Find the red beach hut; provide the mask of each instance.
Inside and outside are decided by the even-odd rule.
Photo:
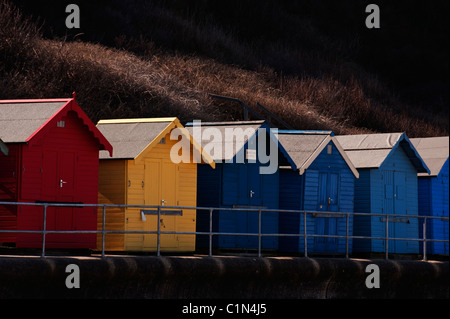
[[[0,138],[8,148],[8,157],[0,152],[0,201],[25,202],[38,203],[42,202],[53,203],[97,203],[98,191],[99,150],[107,150],[112,156],[112,146],[91,121],[76,102],[74,93],[73,98],[57,99],[23,100],[0,100]],[[47,207],[46,230],[68,231],[72,230],[97,230],[96,207]],[[43,207],[33,206],[0,205],[0,230],[43,230]],[[96,248],[96,234],[62,234],[48,233],[46,237],[46,248]],[[29,233],[0,233],[0,243],[13,242],[18,247],[39,248],[42,243],[42,235]]]

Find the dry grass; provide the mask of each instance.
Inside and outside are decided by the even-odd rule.
[[[79,103],[94,121],[105,118],[177,116],[183,121],[198,119],[206,121],[242,119],[242,111],[235,103],[212,100],[207,93],[212,93],[238,98],[251,106],[259,102],[297,129],[315,129],[332,130],[339,134],[345,134],[378,131],[405,131],[411,136],[448,135],[448,121],[419,114],[408,114],[408,105],[402,105],[379,81],[355,66],[346,67],[341,77],[325,73],[315,77],[277,74],[272,68],[262,65],[255,72],[209,58],[179,53],[167,53],[154,49],[150,43],[145,56],[138,56],[125,50],[113,49],[97,44],[44,39],[35,24],[25,18],[9,3],[3,1],[0,5],[0,70],[1,82],[0,99],[66,97],[76,90]],[[219,39],[223,38],[231,46],[235,45],[229,35],[213,29]]]

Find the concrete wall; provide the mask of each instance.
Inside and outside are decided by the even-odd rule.
[[[349,259],[302,258],[204,257],[187,257],[121,256],[104,258],[86,257],[49,257],[42,259],[38,257],[12,256],[0,256],[0,298],[171,298],[228,298],[234,300],[241,298],[283,299],[300,298],[316,299],[337,298],[449,298],[449,262],[398,261]],[[380,272],[380,288],[367,289],[365,282],[370,273],[365,272],[366,266],[372,263],[378,265]],[[79,265],[80,277],[80,288],[67,289],[65,282],[70,273],[66,273],[66,267],[70,264]]]

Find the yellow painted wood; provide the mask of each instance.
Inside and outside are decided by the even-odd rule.
[[[100,161],[99,170],[99,189],[98,204],[122,204],[125,202],[126,190],[124,182],[126,178],[126,172],[125,161],[121,160],[109,160],[105,161]],[[105,230],[124,231],[125,212],[125,208],[109,208],[106,210],[105,221]],[[105,248],[109,251],[122,251],[124,248],[124,236],[121,234],[106,234]],[[102,230],[103,208],[98,208],[97,220],[98,230]],[[102,234],[98,234],[97,239],[97,247],[101,250],[102,240]]]
[[[197,163],[174,163],[170,159],[170,150],[177,141],[170,140],[170,130],[160,138],[165,137],[166,144],[157,143],[139,160],[100,160],[100,169],[99,203],[108,203],[138,205],[161,205],[163,199],[166,206],[196,206],[197,186]],[[127,209],[107,209],[107,230],[145,231],[157,231],[157,215],[146,215],[146,222],[141,219],[140,208],[131,208]],[[156,234],[123,234],[117,235],[107,234],[106,250],[147,251],[156,251],[157,245]],[[183,210],[182,216],[172,216],[162,214],[159,223],[162,231],[196,231],[196,210]],[[161,251],[195,251],[195,235],[187,235],[165,234],[160,237]],[[102,216],[100,208],[98,216],[100,230]],[[101,248],[101,235],[99,235],[98,248]],[[191,143],[191,155],[194,147]]]

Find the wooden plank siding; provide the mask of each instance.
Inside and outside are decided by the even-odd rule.
[[[418,200],[417,171],[401,147],[395,147],[388,156],[380,168],[376,169],[368,169],[360,170],[360,177],[356,183],[355,194],[356,198],[355,205],[356,212],[364,212],[380,214],[392,213],[390,214],[418,216]],[[405,197],[403,201],[404,205],[402,209],[392,212],[387,211],[386,194],[386,185],[392,185],[394,188],[398,186],[395,181],[387,181],[387,171],[392,172],[401,172],[405,179],[403,183],[405,186],[404,192]],[[385,219],[381,216],[371,216],[370,218],[366,217],[361,217],[355,218],[354,225],[354,231],[355,235],[378,237],[383,237],[386,235],[385,228]],[[418,218],[405,218],[389,223],[390,235],[400,238],[412,238],[417,239],[419,235],[418,230],[419,225]],[[354,251],[361,252],[385,252],[385,240],[358,240],[355,240]],[[410,253],[414,254],[419,252],[419,242],[415,241],[391,241],[389,243],[389,253]]]
[[[372,170],[368,169],[359,169],[359,178],[355,182],[355,212],[360,213],[371,213],[371,176]],[[370,237],[372,234],[371,224],[372,216],[355,215],[353,221],[354,222],[353,233],[356,236],[365,236]],[[371,247],[371,239],[353,239],[353,251],[356,252],[370,251]]]
[[[53,126],[48,128],[46,134],[38,141],[32,145],[26,144],[22,145],[21,181],[20,186],[21,201],[50,201],[63,202],[68,201],[78,203],[96,203],[98,188],[98,145],[87,130],[82,122],[73,111],[69,111],[62,119],[65,123],[64,127]],[[83,208],[48,208],[48,229],[55,227],[51,219],[54,214],[58,214],[53,218],[58,219],[62,214],[71,213],[71,225],[66,225],[64,230],[95,230],[97,217],[95,207],[85,207]],[[49,234],[47,238],[48,247],[65,247],[69,248],[82,247],[95,248],[95,234]],[[19,229],[30,230],[42,230],[43,207],[22,207],[17,217],[17,224]],[[60,158],[65,151],[73,155],[74,163],[70,173],[73,177],[73,188],[69,198],[57,194],[61,192],[58,177],[65,162]],[[29,234],[19,234],[17,238],[17,247],[41,247],[41,235]],[[44,157],[52,152],[59,166],[55,167],[49,164]]]
[[[299,175],[298,172],[291,169],[280,169],[280,192],[279,197],[280,209],[293,210],[302,210],[303,208],[302,204],[303,192],[302,186],[303,176]],[[303,234],[305,230],[299,228],[301,222],[303,226],[303,214],[295,213],[286,213],[280,212],[279,217],[279,232],[283,234]],[[279,242],[279,246],[281,250],[289,252],[298,252],[300,245],[304,244],[303,238],[280,237]]]
[[[449,162],[448,158],[437,176],[423,177],[418,177],[419,193],[419,214],[423,216],[448,217],[449,215]],[[426,232],[427,238],[436,239],[449,239],[449,225],[448,221],[432,219],[428,219]],[[449,246],[448,242],[431,242],[427,243],[427,254],[444,255],[449,255]],[[419,232],[420,236],[423,236],[423,227],[421,222],[419,225]],[[420,244],[420,251],[423,252],[423,246]]]
[[[125,160],[104,160],[100,162],[99,171],[99,179],[98,202],[100,204],[108,204],[123,205],[125,204],[127,179],[126,175]],[[116,231],[125,231],[125,208],[117,208],[108,208],[105,212],[105,230]],[[105,249],[109,251],[121,251],[124,247],[124,234],[106,234]],[[97,229],[102,231],[103,225],[103,208],[99,208],[97,214]],[[97,239],[97,247],[102,248],[102,234],[98,234]]]
[[[197,202],[200,207],[216,207],[220,206],[222,194],[221,195],[222,174],[223,164],[217,162],[215,170],[208,165],[199,165],[197,171]],[[209,232],[210,223],[209,222],[209,210],[197,210],[196,224],[198,232]],[[198,235],[196,241],[196,248],[208,247],[209,241],[209,236],[203,235]],[[213,211],[213,231],[218,232],[220,211]],[[213,246],[217,246],[218,242],[218,236],[213,236]]]
[[[329,141],[328,145],[331,145],[331,154],[328,154],[328,147],[324,148],[305,172],[302,176],[298,172],[288,169],[281,170],[280,175],[280,208],[287,209],[314,211],[322,210],[319,206],[319,178],[320,174],[326,172],[338,174],[339,178],[338,185],[338,195],[337,212],[354,212],[354,195],[355,177],[347,164],[333,143]],[[316,216],[308,213],[306,221],[306,230],[307,234],[328,235],[328,233],[323,233],[317,227],[317,223],[321,218],[321,222],[327,223],[334,219],[336,229],[330,235],[335,234],[341,236],[346,234],[346,217],[320,217],[320,214]],[[303,214],[290,213],[284,213],[280,215],[280,233],[297,234],[304,234],[304,218]],[[310,237],[308,240],[308,252],[315,253],[345,253],[346,249],[346,243],[345,239],[328,239],[335,244],[328,246],[319,247],[317,238]],[[286,237],[280,240],[280,249],[286,251],[304,252],[304,237]],[[350,215],[349,224],[349,235],[353,234],[353,217]],[[349,244],[349,252],[352,252],[352,242],[350,239]]]
[[[256,207],[263,207],[269,209],[277,209],[279,205],[279,170],[272,174],[260,174],[259,168],[266,165],[259,163],[248,163],[248,159],[243,163],[236,163],[236,156],[231,163],[217,163],[215,172],[205,167],[199,167],[197,202],[200,207],[217,207],[230,208],[238,206],[242,208],[247,206]],[[258,212],[241,210],[241,211],[219,211],[213,212],[213,231],[217,232],[258,233]],[[213,246],[223,249],[257,249],[259,244],[255,236],[242,236],[218,235],[213,237]],[[278,212],[262,212],[261,225],[262,234],[278,233]],[[199,231],[209,231],[209,211],[204,211],[197,214]],[[262,249],[272,250],[278,248],[278,238],[274,236],[262,237]],[[208,236],[198,236],[198,248],[208,248]],[[249,144],[245,144],[241,151],[245,152]],[[251,198],[250,190],[255,191]]]
[[[158,143],[139,160],[132,159],[100,160],[100,181],[99,202],[132,205],[161,205],[162,196],[169,196],[170,202],[165,203],[169,206],[196,206],[197,188],[197,164],[192,162],[192,156],[189,163],[183,163],[173,164],[170,158],[170,151],[177,141],[170,140],[170,131],[164,138],[165,143]],[[143,231],[157,231],[157,215],[145,215],[145,222],[141,217],[141,208],[112,209],[108,208],[106,225],[108,230]],[[121,251],[155,251],[157,247],[157,234],[117,234],[107,236],[106,250]],[[196,228],[196,211],[191,209],[184,209],[181,216],[171,216],[162,214],[160,223],[161,231],[185,231],[194,232]],[[195,251],[195,235],[163,235],[161,237],[161,250],[168,251]],[[101,215],[99,209],[98,229],[101,229]],[[101,237],[99,235],[96,247],[101,248]]]
[[[9,201],[14,202],[18,201],[19,195],[18,186],[20,174],[21,158],[21,149],[19,145],[9,144],[9,152],[7,157],[0,151],[0,201]],[[7,230],[15,230],[17,226],[17,206],[7,205],[0,205],[0,229]],[[14,243],[16,240],[16,234],[11,233],[11,234],[2,233],[0,236],[0,243]]]

